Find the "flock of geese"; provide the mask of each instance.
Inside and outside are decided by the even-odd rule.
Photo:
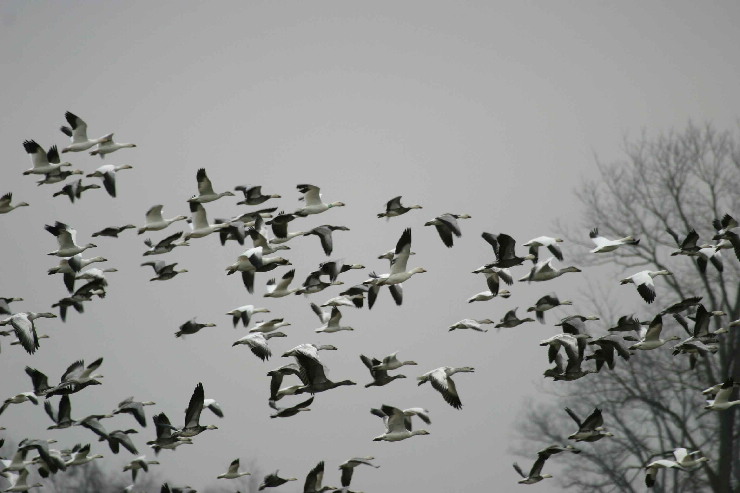
[[[265,282],[264,298],[317,294],[342,283],[338,277],[366,267],[335,260],[323,262],[300,283],[289,259],[279,254],[293,238],[317,236],[325,255],[331,256],[336,233],[350,228],[327,224],[301,231],[301,219],[346,205],[342,202],[324,202],[318,185],[297,184],[302,206],[289,213],[262,204],[282,196],[262,193],[261,185],[236,186],[234,191],[216,192],[203,167],[196,173],[197,193],[188,199],[190,214],[164,218],[162,204],[150,207],[142,225],[107,226],[89,236],[117,238],[130,228],[139,234],[162,231],[179,222],[189,222],[189,228],[155,241],[146,238],[144,256],[162,256],[197,239],[217,234],[222,245],[231,242],[249,246],[225,270],[226,275],[238,274],[250,295],[263,276],[274,276]],[[725,314],[705,308],[698,296],[667,306],[645,324],[632,315],[623,315],[604,337],[593,338],[588,326],[595,316],[571,315],[554,324],[563,331],[541,342],[553,367],[543,373],[554,380],[574,381],[606,368],[614,369],[619,357],[627,360],[639,351],[657,350],[671,340],[681,341],[672,348],[673,354],[688,356],[691,367],[718,350],[722,334],[739,325],[740,321],[729,322],[726,328],[710,332],[710,319]],[[70,396],[101,382],[102,357],[87,365],[81,360],[72,362],[56,384],[37,368],[25,367],[33,389],[4,399],[0,415],[17,405],[42,403],[54,430],[80,426],[88,429],[116,455],[123,448],[135,457],[123,469],[131,472],[132,483],[125,491],[136,491],[136,478],[160,462],[141,456],[131,436],[141,430],[134,428],[109,431],[102,423],[115,415],[129,414],[140,427],[147,427],[146,408],[156,403],[126,398],[114,410],[73,420]],[[68,294],[51,306],[59,311],[15,311],[13,305],[24,300],[9,296],[0,298],[0,324],[9,328],[1,333],[30,354],[36,354],[46,336],[38,332],[41,318],[66,318],[71,308],[82,315],[85,304],[106,296],[107,275],[117,269],[93,267],[108,260],[101,256],[83,258],[83,253],[98,246],[78,241],[73,225],[57,221],[44,227],[56,239],[57,248],[47,254],[59,258],[58,265],[49,269],[49,275],[61,274]],[[513,236],[483,232],[481,238],[491,246],[495,259],[472,272],[483,275],[487,289],[468,298],[469,303],[513,296],[500,285],[514,286],[513,268],[523,270],[519,282],[544,282],[581,270],[574,266],[558,267],[555,261],[563,261],[562,239],[540,235],[522,244],[529,250],[520,257]],[[377,258],[390,261],[387,273],[369,272],[367,279],[335,294],[322,303],[308,302],[320,323],[317,334],[355,330],[342,324],[342,310],[372,308],[385,287],[397,306],[402,305],[405,284],[413,289],[416,275],[428,272],[423,266],[413,266],[412,229],[403,229],[394,247]],[[316,394],[356,384],[353,380],[330,380],[321,352],[338,350],[336,346],[302,343],[281,354],[295,361],[268,371],[271,418],[288,418],[310,409]],[[43,486],[29,483],[31,467],[43,478],[103,457],[92,453],[90,443],[60,450],[51,447],[55,439],[22,439],[14,456],[1,460],[0,473],[10,484],[6,492],[20,492]],[[156,436],[146,443],[156,453],[192,444],[199,434],[218,428],[212,424],[201,424],[205,409],[220,419],[225,415],[217,401],[207,398],[202,383],[196,384],[181,424],[174,424],[163,411],[152,415]],[[72,176],[86,174],[61,159],[56,145],[47,151],[31,139],[22,143],[33,164],[23,175],[36,175],[38,185],[65,184],[53,197],[65,195],[73,202],[100,186]],[[248,328],[247,334],[233,342],[233,346],[244,345],[263,362],[272,357],[272,339],[289,337],[279,329],[291,325],[279,316],[252,323],[255,315],[271,313],[269,308],[250,304],[228,310],[234,326]],[[683,240],[672,230],[678,249],[672,254],[693,257],[703,272],[709,264],[722,273],[721,249],[731,249],[740,261],[740,240],[734,230],[738,223],[729,215],[714,221],[716,244],[701,243],[693,230]],[[369,412],[382,419],[384,432],[371,440],[394,442],[431,433],[413,425],[418,420],[430,426],[430,411],[420,408],[401,409],[385,403]],[[68,111],[62,132],[72,139],[60,154],[88,151],[101,157],[136,145],[115,142],[111,133],[97,139],[88,139],[86,122]],[[428,382],[447,404],[459,411],[463,406],[453,375],[476,372],[473,367],[440,366],[416,377],[419,386]],[[417,366],[417,362],[400,360],[397,351],[381,358],[358,354],[371,379],[364,387],[380,387],[408,377],[398,371],[405,366]],[[333,491],[348,493],[355,467],[366,465],[377,468],[372,457],[355,457],[339,465],[341,487],[323,485],[324,461],[319,462],[306,476],[303,493]],[[645,464],[646,486],[653,486],[662,467],[690,471],[709,459],[699,452],[677,447],[670,456]],[[600,409],[595,409],[583,420],[568,407],[566,411],[578,428],[567,438],[576,442],[594,442],[611,436]],[[656,278],[673,275],[668,271],[642,270],[618,282],[634,285],[639,296],[649,305],[660,299]],[[562,452],[580,454],[575,446],[555,444],[540,451],[528,474],[514,464],[523,484],[536,483],[552,475],[541,473],[549,458]],[[490,319],[462,319],[448,329],[487,332],[486,324],[499,329],[535,322],[535,318],[519,318],[513,307],[497,323]],[[452,248],[461,234],[460,222],[471,215],[444,213],[423,224],[434,227],[444,245]],[[236,204],[259,208],[227,219],[208,220],[206,204],[241,193],[244,198]],[[720,412],[740,403],[731,398],[736,383],[729,379],[706,390],[707,409]],[[592,229],[593,255],[607,255],[619,248],[637,248],[640,240],[630,236],[610,240]],[[140,263],[153,269],[152,281],[168,281],[188,271],[174,262],[157,259]],[[115,198],[117,174],[133,167],[106,164],[84,177],[101,179],[106,193]],[[526,309],[543,325],[548,310],[574,304],[551,292]],[[389,220],[423,207],[419,205],[403,206],[400,196],[390,199],[377,217]],[[672,315],[686,329],[686,335],[661,338],[663,316]],[[175,337],[195,334],[214,323],[200,323],[194,318],[181,325]],[[297,478],[283,478],[276,472],[263,477],[259,490],[278,487]],[[11,191],[0,198],[0,215],[30,204],[14,201]],[[251,474],[241,470],[238,458],[217,479],[234,479]],[[195,491],[163,484],[162,491]],[[297,400],[282,408],[277,402],[285,398]],[[552,256],[541,260],[545,248]]]

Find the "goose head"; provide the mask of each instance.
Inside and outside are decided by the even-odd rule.
[[[336,207],[340,207],[345,206],[345,203],[341,202],[333,202],[329,204],[327,204],[329,208]]]

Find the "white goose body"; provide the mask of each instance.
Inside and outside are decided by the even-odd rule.
[[[29,204],[25,202],[20,202],[13,205],[11,204],[12,200],[12,193],[7,193],[0,198],[0,214],[5,214],[11,212],[17,208],[25,206],[29,206]]]
[[[187,216],[182,215],[167,219],[163,219],[162,213],[163,205],[155,205],[148,210],[146,214],[146,225],[138,229],[138,234],[142,234],[146,231],[158,231],[166,228],[171,224],[177,221],[186,220]]]
[[[87,126],[86,122],[71,112],[67,111],[64,116],[70,127],[63,126],[59,129],[70,138],[71,144],[63,149],[61,153],[72,152],[79,152],[87,150],[96,145],[112,139],[113,134],[109,134],[97,139],[88,139],[87,134]]]
[[[113,141],[113,133],[108,135],[106,140],[102,141],[97,144],[97,149],[90,152],[90,155],[99,155],[101,159],[105,157],[105,155],[116,151],[125,148],[132,148],[137,146],[131,143],[117,143]]]

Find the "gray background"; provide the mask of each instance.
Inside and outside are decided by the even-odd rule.
[[[99,238],[89,255],[105,255],[120,272],[109,275],[108,298],[87,304],[85,315],[39,322],[40,331],[52,336],[33,357],[3,343],[0,397],[31,389],[22,367],[32,365],[56,379],[71,361],[104,356],[105,383],[72,397],[73,418],[111,409],[128,394],[158,402],[146,412],[165,411],[177,425],[197,381],[223,405],[227,419],[203,418],[221,429],[198,436],[195,445],[160,454],[162,476],[197,487],[212,483],[232,458],[301,478],[320,460],[327,460],[327,484],[338,484],[336,465],[352,455],[374,455],[382,469],[358,471],[353,488],[368,491],[478,491],[514,487],[517,414],[553,383],[541,384],[547,358],[536,342],[557,332],[549,325],[533,324],[486,334],[447,331],[447,326],[464,317],[497,319],[515,305],[522,311],[547,291],[576,301],[590,283],[612,289],[618,280],[587,273],[531,286],[516,284],[513,298],[468,305],[464,301],[486,285],[469,271],[492,259],[490,248],[478,237],[481,231],[510,233],[521,243],[540,234],[558,235],[554,220],[577,225],[580,207],[571,190],[585,177],[594,177],[594,154],[607,161],[621,159],[620,139],[708,120],[721,129],[737,125],[738,3],[550,2],[293,2],[3,2],[0,6],[2,191],[32,205],[2,217],[2,295],[26,297],[17,310],[44,311],[65,293],[60,277],[46,277],[56,242],[41,226],[59,219],[77,228],[81,242],[106,225],[143,224],[144,212],[155,203],[165,204],[165,217],[189,213],[185,200],[195,192],[195,170],[205,166],[217,192],[244,183],[263,184],[265,192],[284,195],[276,204],[289,211],[298,206],[295,183],[320,185],[326,201],[343,200],[348,206],[292,224],[301,229],[325,223],[347,225],[352,231],[335,233],[335,257],[385,272],[388,265],[374,257],[392,247],[405,226],[413,227],[413,265],[429,270],[406,283],[404,304],[399,310],[384,291],[373,311],[344,310],[344,321],[356,328],[355,333],[313,334],[318,322],[301,296],[266,301],[260,297],[269,274],[258,275],[255,295],[249,297],[237,276],[225,277],[224,269],[243,250],[233,243],[222,249],[213,237],[193,240],[191,246],[166,255],[191,272],[166,283],[148,283],[152,271],[140,267],[143,238],[128,230],[119,240]],[[87,120],[91,139],[114,130],[117,140],[139,145],[110,155],[104,163],[134,165],[119,175],[117,200],[93,190],[77,204],[50,195],[59,185],[36,188],[31,177],[20,176],[30,163],[20,143],[25,139],[68,145],[58,128],[67,109]],[[334,379],[370,380],[357,354],[380,356],[396,351],[420,365],[403,369],[410,378],[380,389],[342,388],[318,395],[311,412],[283,420],[269,420],[267,370],[289,361],[278,354],[302,342],[333,343],[341,350],[323,356]],[[264,365],[245,348],[229,347],[245,330],[234,331],[225,312],[247,302],[269,307],[292,323],[286,339],[274,340],[275,357]],[[430,435],[398,443],[372,443],[383,427],[367,410],[382,404],[429,407],[433,421]],[[49,423],[41,408],[9,407],[0,420],[13,438],[52,436],[65,445],[96,439],[86,430],[42,432]],[[455,377],[465,408],[456,412],[429,386],[417,388],[413,377],[441,365],[476,367],[476,373]],[[449,251],[423,222],[446,211],[473,215],[462,223],[463,238]],[[325,258],[315,237],[294,239],[289,253],[300,279]],[[400,194],[425,208],[387,222],[375,218],[386,200]],[[179,324],[196,315],[219,326],[181,341],[172,337]],[[206,206],[210,218],[228,216],[247,209],[228,197]],[[91,173],[102,162],[84,153],[64,154],[76,167]],[[127,458],[97,446],[111,468],[120,469]],[[135,438],[141,452],[155,433],[151,424]],[[108,429],[132,427],[132,418],[104,422]],[[366,272],[353,271],[343,279],[348,284],[365,280]],[[624,297],[626,309],[639,305],[636,292]],[[318,303],[337,293],[336,289],[310,297]],[[533,488],[550,492],[555,486],[547,481]],[[566,312],[547,313],[548,323]]]

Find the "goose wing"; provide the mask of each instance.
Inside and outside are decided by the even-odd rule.
[[[593,412],[583,421],[582,428],[585,430],[594,430],[598,428],[603,426],[603,418],[601,410],[599,408],[595,408]]]
[[[196,230],[208,228],[209,226],[205,209],[202,204],[193,202],[190,203],[190,208],[192,215],[193,225],[193,229]]]
[[[108,194],[113,197],[117,197],[116,196],[115,171],[110,171],[104,172],[102,178],[104,187]]]
[[[322,311],[320,307],[315,304],[316,303],[310,302],[310,306],[313,312],[318,316],[321,323],[326,323],[328,319],[327,315]]]
[[[286,290],[291,283],[293,279],[295,274],[295,270],[291,268],[291,270],[285,273],[276,287],[277,290]]]
[[[394,256],[391,263],[390,273],[391,275],[401,273],[406,271],[408,258],[409,258],[411,250],[411,229],[407,227],[404,231],[398,241],[394,252]]]
[[[395,284],[389,286],[389,290],[397,306],[401,306],[403,299],[403,289],[402,284]]]
[[[387,417],[386,423],[387,433],[402,432],[407,430],[405,416],[402,410],[388,405],[381,406],[381,410]]]
[[[0,208],[4,208],[10,206],[10,205],[12,201],[12,193],[7,193],[1,197],[0,198]]]
[[[198,185],[198,190],[200,195],[213,195],[214,193],[210,179],[207,177],[205,168],[200,168],[197,172],[196,177]]]
[[[156,205],[150,208],[146,213],[146,223],[151,224],[163,222],[163,218],[162,213],[163,205],[159,204],[161,205]]]
[[[21,313],[13,316],[10,320],[12,326],[15,334],[22,346],[29,354],[33,354],[40,347],[37,334],[32,320],[29,319],[26,313]]]
[[[644,340],[658,340],[660,336],[662,329],[662,315],[657,315],[651,322],[644,336]]]
[[[175,233],[161,240],[157,243],[157,248],[165,248],[170,246],[177,240],[182,236],[183,232],[181,231],[176,233]]]
[[[398,196],[393,198],[386,203],[386,211],[387,213],[397,209],[401,209],[402,208],[401,201],[402,196]]]
[[[66,134],[72,138],[72,143],[84,143],[88,142],[87,131],[87,125],[85,121],[71,112],[67,111],[65,114],[65,118],[71,128],[71,134]],[[61,127],[63,132],[65,127]]]
[[[321,489],[321,485],[323,481],[324,469],[324,461],[321,461],[309,472],[306,478],[304,485],[304,493],[312,493],[317,491]]]
[[[333,248],[333,244],[332,231],[328,225],[323,225],[312,229],[308,234],[313,234],[317,235],[320,239],[323,250],[327,256],[332,254]]]
[[[458,395],[455,383],[443,370],[439,370],[432,373],[430,380],[431,384],[437,391],[441,393],[446,402],[456,409],[460,409],[462,405]]]
[[[34,168],[45,167],[50,165],[49,161],[46,153],[40,145],[33,140],[27,140],[23,142],[24,148],[31,158],[32,162]]]
[[[316,186],[308,184],[300,184],[296,187],[303,195],[302,199],[305,201],[306,206],[314,206],[322,204],[320,192],[320,188]]]
[[[572,418],[579,428],[579,430],[582,426],[582,423],[580,419],[570,408],[566,407],[565,410],[568,415]]]
[[[198,426],[201,413],[203,408],[204,399],[204,389],[202,383],[198,383],[195,388],[186,411],[185,422],[185,426],[186,428]]]

